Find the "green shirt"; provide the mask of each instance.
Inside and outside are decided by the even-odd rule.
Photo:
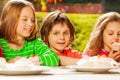
[[[44,43],[41,39],[37,39],[30,41],[26,41],[24,46],[23,47],[23,48],[16,50],[12,49],[8,44],[6,40],[2,38],[0,38],[0,44],[2,48],[3,53],[3,57],[7,59],[5,60],[9,60],[15,58],[16,56],[20,56],[28,58],[34,54],[36,54],[39,58],[42,63],[43,66],[58,66],[59,65],[59,61],[58,57],[54,51],[53,51],[46,45]]]

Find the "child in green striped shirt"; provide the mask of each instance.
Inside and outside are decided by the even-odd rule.
[[[31,57],[32,55],[36,55],[37,56],[39,60],[37,61],[41,62],[41,65],[46,66],[58,66],[59,62],[58,56],[56,55],[54,51],[53,51],[46,45],[44,43],[41,39],[37,39],[36,36],[37,31],[36,29],[37,27],[35,13],[34,9],[31,3],[27,1],[23,0],[10,0],[5,6],[3,9],[1,16],[0,34],[0,44],[2,47],[3,53],[3,57],[9,62],[15,62],[19,56],[19,60],[21,58],[25,58],[27,59]]]

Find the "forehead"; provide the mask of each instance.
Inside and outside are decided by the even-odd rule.
[[[34,17],[34,12],[32,8],[28,6],[26,7],[24,7],[21,12],[21,15],[19,16],[24,17]]]
[[[110,21],[112,22],[108,22],[105,27],[105,30],[120,30],[120,22],[114,21]]]
[[[54,30],[64,31],[62,30],[69,30],[69,28],[66,23],[57,23],[59,24],[55,24],[52,28],[52,32]]]

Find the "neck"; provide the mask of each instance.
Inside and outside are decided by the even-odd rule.
[[[64,50],[59,50],[51,48],[52,50],[56,52],[56,54],[60,54],[64,52]]]
[[[23,44],[25,41],[25,39],[19,39],[17,40],[18,44],[21,44],[19,45]]]
[[[111,51],[111,48],[106,45],[102,48],[106,51],[109,52]]]
[[[26,39],[18,39],[17,42],[19,44],[12,43],[8,43],[8,44],[11,48],[16,50],[20,49],[24,46],[25,40]]]

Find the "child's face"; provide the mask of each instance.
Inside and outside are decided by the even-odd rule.
[[[105,50],[110,51],[112,48],[112,44],[115,42],[120,42],[120,22],[112,21],[113,22],[109,22],[106,26],[105,30],[103,32],[103,36],[104,48]]]
[[[67,47],[68,47],[69,44],[70,46],[70,31],[67,25],[65,24],[59,24],[61,23],[54,25],[52,29],[49,34],[49,38],[48,36],[50,48],[54,50],[55,52],[59,53],[63,52],[63,50]]]
[[[22,9],[19,19],[17,29],[17,37],[20,38],[24,38],[29,37],[35,26],[35,18],[33,10],[29,7],[26,7]]]

